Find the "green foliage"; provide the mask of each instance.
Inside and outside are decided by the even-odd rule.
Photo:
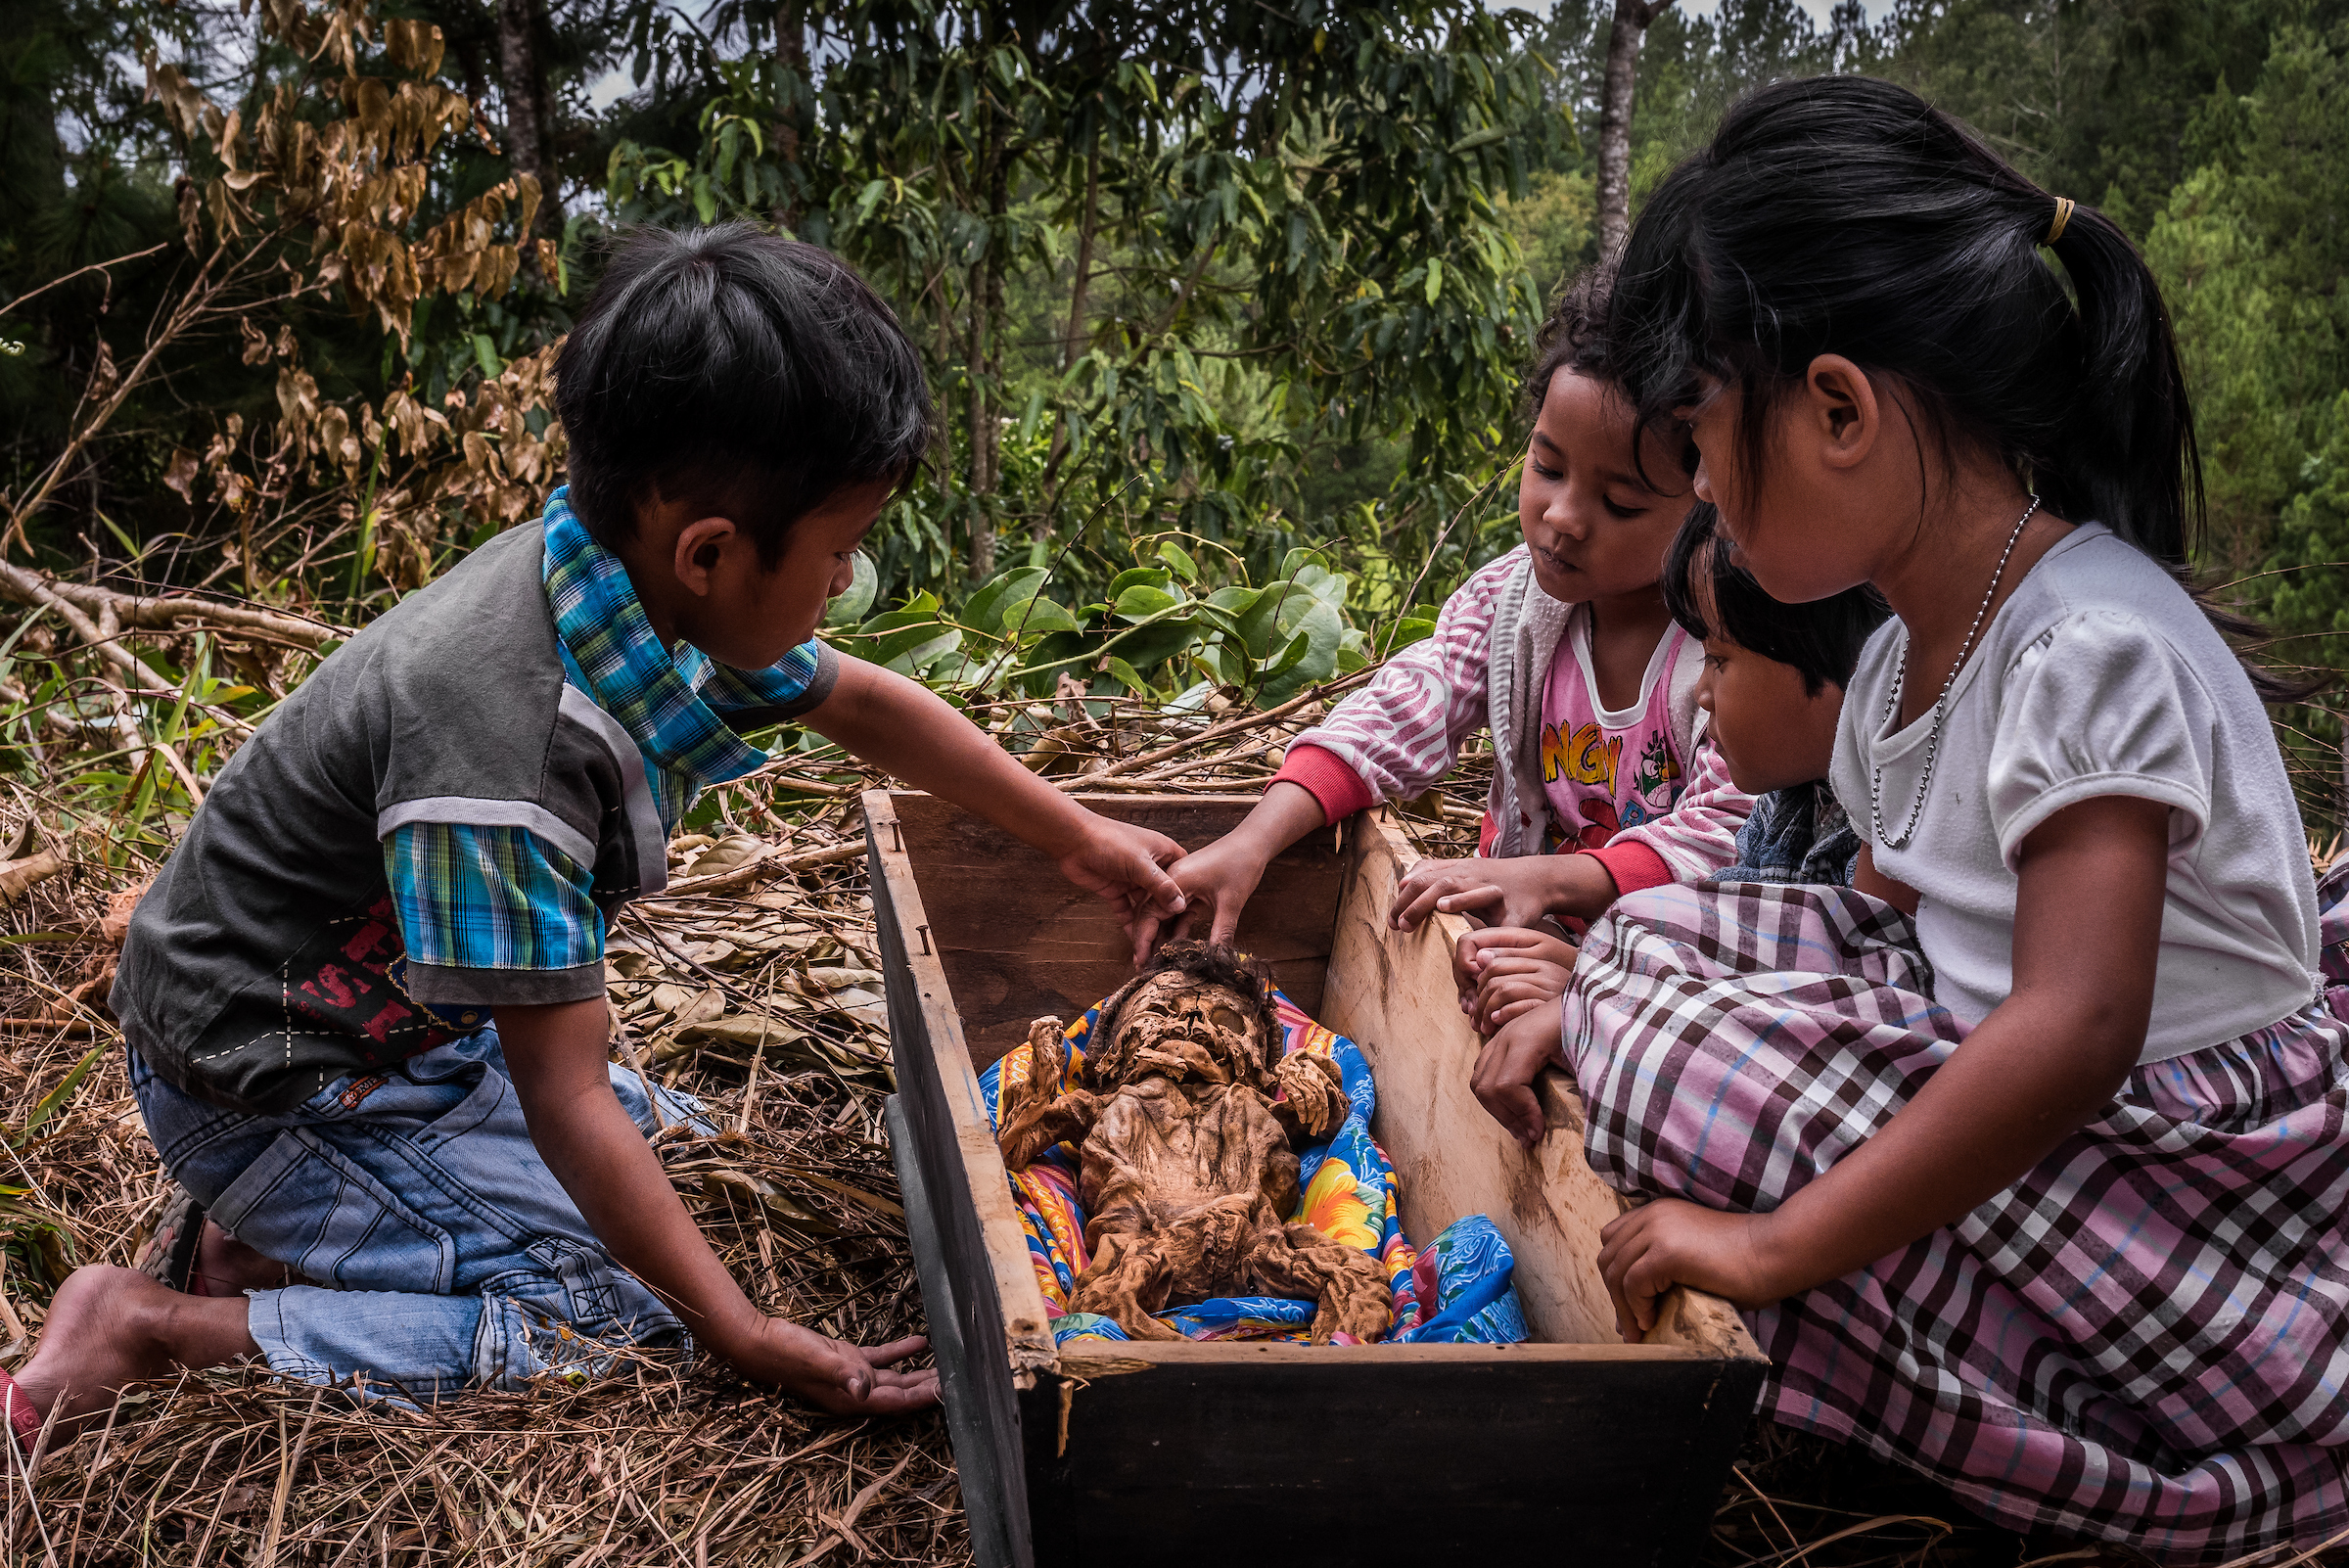
[[[838,647],[966,699],[1019,692],[1036,697],[1126,692],[1180,708],[1196,707],[1217,689],[1260,706],[1275,706],[1323,681],[1362,669],[1372,654],[1372,633],[1357,598],[1359,578],[1314,550],[1291,549],[1264,583],[1251,581],[1241,557],[1208,544],[1199,552],[1221,568],[1216,582],[1178,535],[1139,540],[1135,565],[1116,574],[1090,603],[1059,586],[1053,567],[1023,566],[994,576],[950,612],[927,589],[907,597],[896,609],[850,624],[864,609],[835,607],[831,637]],[[1383,653],[1431,633],[1434,606],[1421,605],[1395,619],[1378,642]]]
[[[2349,23],[2335,23],[2326,34],[2299,24],[2279,27],[2250,93],[2237,95],[2223,80],[2197,105],[2187,142],[2198,164],[2174,190],[2151,225],[2145,249],[2169,299],[2192,392],[2211,509],[2203,560],[2277,636],[2269,655],[2278,666],[2315,672],[2349,670],[2348,561],[2344,481],[2349,465],[2349,302],[2339,284],[2349,272],[2349,236],[2339,221],[2339,194],[2349,173]],[[2283,732],[2305,781],[2303,807],[2319,821],[2338,819],[2338,692],[2282,712]]]
[[[955,594],[963,572],[990,577],[997,554],[1057,545],[1074,524],[1106,506],[1128,536],[1172,527],[1230,547],[1263,576],[1299,541],[1341,539],[1401,554],[1422,549],[1479,479],[1509,459],[1512,392],[1542,303],[1498,202],[1519,194],[1548,133],[1534,62],[1511,47],[1514,22],[1458,0],[1309,9],[1128,7],[1107,20],[1068,9],[861,1],[811,9],[841,47],[818,83],[793,227],[856,262],[908,320],[945,410],[950,451],[937,474],[896,509],[875,550],[885,591]],[[751,134],[799,85],[793,70],[763,59],[725,64],[694,148],[665,155],[622,142],[608,166],[608,199],[626,219],[771,213],[787,185],[776,138]],[[1098,592],[1107,563],[1082,551],[1064,570]],[[1349,460],[1378,469],[1376,486],[1327,482]]]

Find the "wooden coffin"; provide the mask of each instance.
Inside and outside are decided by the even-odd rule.
[[[1624,1205],[1586,1166],[1579,1105],[1562,1076],[1544,1085],[1550,1131],[1529,1156],[1487,1116],[1469,1090],[1478,1040],[1457,1008],[1446,956],[1461,923],[1444,916],[1411,936],[1389,931],[1383,917],[1411,851],[1400,831],[1369,814],[1310,838],[1274,863],[1250,906],[1238,937],[1302,1007],[1359,1043],[1378,1081],[1377,1137],[1400,1173],[1406,1233],[1421,1244],[1463,1214],[1489,1214],[1515,1251],[1517,1288],[1535,1342],[1519,1345],[1317,1347],[1260,1343],[1094,1345],[1056,1350],[976,1074],[1020,1041],[1036,1015],[1075,1017],[1130,975],[1124,940],[1108,908],[1072,889],[1040,854],[926,794],[873,791],[864,797],[898,1084],[889,1123],[977,1561],[986,1568],[1407,1561],[1430,1549],[1471,1547],[1489,1562],[1630,1565],[1692,1561],[1749,1419],[1767,1364],[1731,1309],[1717,1299],[1678,1292],[1646,1344],[1622,1345],[1595,1265],[1599,1230]],[[1086,804],[1199,848],[1237,823],[1254,801],[1230,797],[1099,796]]]

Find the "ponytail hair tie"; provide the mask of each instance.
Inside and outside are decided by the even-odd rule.
[[[2074,200],[2067,198],[2059,197],[2055,199],[2054,212],[2050,226],[2041,244],[2051,248],[2060,238],[2075,208]]]

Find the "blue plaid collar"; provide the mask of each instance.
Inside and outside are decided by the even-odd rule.
[[[740,739],[697,694],[713,668],[705,654],[687,645],[672,657],[659,642],[621,560],[594,541],[567,504],[568,485],[554,490],[544,510],[545,540],[543,581],[569,667],[580,676],[587,694],[628,731],[650,762],[709,784],[742,777],[767,762],[766,754]]]

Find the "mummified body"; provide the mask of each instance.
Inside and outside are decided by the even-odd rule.
[[[1008,1166],[1019,1171],[1057,1143],[1082,1141],[1081,1194],[1092,1261],[1076,1281],[1068,1310],[1109,1316],[1135,1339],[1182,1338],[1151,1315],[1171,1304],[1223,1296],[1265,1295],[1315,1301],[1312,1340],[1325,1344],[1337,1331],[1369,1340],[1392,1322],[1391,1292],[1377,1264],[1363,1252],[1285,1218],[1297,1207],[1300,1165],[1292,1143],[1327,1137],[1348,1114],[1340,1073],[1327,1057],[1300,1053],[1281,1057],[1281,1032],[1257,971],[1229,949],[1177,943],[1104,1004],[1074,1089],[1056,1094],[1066,1062],[1062,1021],[1047,1016],[1030,1026],[1031,1075],[1001,1108],[998,1141]]]

